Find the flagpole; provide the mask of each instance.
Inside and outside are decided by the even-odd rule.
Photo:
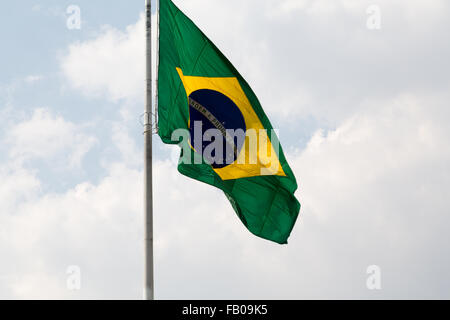
[[[147,300],[154,300],[154,272],[153,249],[153,197],[152,193],[153,189],[152,180],[152,137],[153,133],[152,92],[152,70],[151,47],[151,0],[146,0],[146,94],[145,103],[144,138],[145,142],[144,179],[145,189],[144,193],[145,203],[144,208],[145,206],[145,241],[144,245],[145,249],[145,278],[144,299]]]

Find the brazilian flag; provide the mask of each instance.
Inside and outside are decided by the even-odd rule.
[[[191,20],[186,16],[169,0],[160,0],[159,34],[158,105],[158,133],[165,144],[179,144],[182,150],[178,169],[180,173],[223,190],[242,223],[255,235],[285,245],[299,213],[300,205],[294,195],[297,185],[295,177],[286,160],[275,133],[256,96],[248,84],[228,60]],[[187,132],[184,136],[179,132]]]

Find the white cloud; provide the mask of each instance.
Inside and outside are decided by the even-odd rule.
[[[7,132],[5,140],[11,147],[9,153],[11,159],[17,161],[21,162],[33,159],[50,160],[60,156],[63,162],[62,167],[79,167],[84,156],[93,146],[96,142],[96,138],[83,134],[80,126],[64,120],[61,116],[53,115],[49,109],[43,108],[36,108],[30,119],[25,120],[12,126]]]
[[[158,298],[292,299],[305,298],[447,298],[450,279],[438,271],[450,268],[450,260],[441,253],[449,251],[447,203],[450,187],[449,163],[450,153],[446,143],[450,134],[446,121],[448,114],[445,104],[446,96],[427,96],[407,95],[393,100],[372,102],[383,106],[376,110],[363,108],[327,134],[319,130],[304,150],[288,156],[300,184],[299,196],[303,206],[300,218],[292,234],[289,245],[281,246],[254,237],[242,225],[220,190],[179,175],[173,162],[155,160],[154,167],[156,294]],[[17,297],[104,298],[140,298],[142,281],[142,171],[128,168],[125,164],[112,164],[106,177],[97,184],[85,182],[63,193],[42,195],[17,203],[8,218],[3,220],[2,254],[15,262],[15,271],[3,265],[3,274],[22,274],[19,278],[9,277],[2,287],[11,289],[5,295]],[[68,265],[80,265],[82,272],[82,291],[74,292],[65,290],[66,276],[64,272]],[[378,264],[382,271],[382,291],[372,292],[365,287],[367,265]],[[48,282],[46,293],[39,287]]]
[[[137,146],[135,141],[129,133],[127,128],[123,124],[117,123],[112,124],[112,139],[114,144],[119,151],[122,157],[122,161],[128,165],[133,166],[138,166],[142,165],[143,156],[140,151],[141,151]]]
[[[223,195],[208,186],[172,176],[177,172],[167,164],[167,181],[156,180],[156,237],[164,243],[156,265],[164,266],[158,274],[158,291],[162,298],[280,299],[319,298],[440,298],[449,296],[448,286],[450,279],[438,271],[449,269],[450,261],[441,254],[448,251],[450,240],[446,229],[449,223],[447,200],[450,196],[449,149],[446,145],[450,132],[445,123],[449,116],[444,103],[448,96],[410,96],[376,102],[383,107],[362,109],[328,134],[319,131],[304,150],[288,157],[300,184],[298,195],[303,205],[300,218],[286,247],[277,246],[251,236],[238,221]],[[366,268],[373,264],[381,266],[383,291],[369,291],[366,287]],[[172,290],[178,283],[184,283],[180,289]]]
[[[111,166],[107,176],[96,185],[82,183],[65,192],[39,195],[28,201],[21,201],[7,211],[2,208],[2,227],[0,251],[4,260],[13,262],[0,266],[2,289],[9,288],[2,296],[18,298],[73,298],[103,296],[107,291],[110,298],[130,295],[138,286],[139,275],[136,271],[139,267],[138,262],[141,255],[140,241],[141,229],[141,172],[128,169],[119,164]],[[67,276],[66,270],[69,265],[79,265],[82,272],[82,284],[84,291],[74,292],[67,290],[66,285]],[[18,194],[27,194],[27,190],[17,190]],[[130,276],[122,277],[126,272]]]
[[[442,258],[441,253],[449,250],[449,240],[443,229],[450,223],[446,201],[449,196],[450,178],[448,167],[450,153],[445,141],[450,135],[445,123],[449,115],[442,102],[447,100],[445,96],[427,97],[408,96],[381,103],[378,111],[356,113],[335,130],[327,134],[317,133],[306,148],[292,163],[299,178],[306,236],[320,227],[321,232],[312,239],[302,239],[310,244],[314,240],[314,249],[326,258],[321,265],[330,265],[334,272],[323,277],[324,283],[333,283],[334,290],[315,293],[331,297],[356,297],[415,298],[448,297],[448,277],[432,276],[436,269],[450,267],[450,261]],[[378,296],[366,290],[363,285],[354,282],[361,274],[363,267],[371,264],[379,264],[385,272],[385,286]]]
[[[0,186],[0,200],[2,211],[9,211],[13,208],[20,202],[30,200],[30,198],[40,190],[40,182],[32,173],[20,167],[17,168],[5,166],[0,167],[0,180],[2,183]]]
[[[121,31],[109,26],[105,26],[98,37],[90,41],[74,43],[69,48],[67,56],[63,57],[61,61],[61,69],[73,87],[80,90],[87,95],[104,96],[108,99],[115,101],[122,99],[138,99],[143,97],[145,85],[145,45],[144,40],[145,34],[143,14],[140,19],[136,24],[128,26],[125,32]]]
[[[382,13],[382,30],[378,32],[366,29],[367,14],[365,9],[374,2],[349,0],[331,1],[249,0],[245,2],[234,0],[224,2],[214,1],[189,0],[176,2],[228,57],[251,85],[269,116],[277,122],[289,120],[294,121],[311,116],[321,121],[320,124],[335,126],[355,112],[365,100],[390,100],[403,93],[433,90],[449,84],[449,64],[445,59],[450,51],[450,43],[434,39],[444,39],[450,8],[448,1],[377,1]]]
[[[234,0],[225,2],[190,0],[182,2],[174,1],[218,46],[250,83],[270,117],[280,121],[288,121],[313,116],[327,124],[336,125],[350,115],[367,99],[392,99],[400,93],[406,93],[419,87],[425,90],[432,89],[433,77],[442,84],[448,82],[441,71],[449,67],[443,59],[450,50],[447,42],[431,42],[445,25],[450,7],[445,0],[432,2],[414,1],[394,3],[382,0],[378,4],[382,11],[382,31],[377,33],[366,29],[367,8],[373,2],[348,0],[333,1],[250,0],[245,2]],[[100,95],[116,101],[120,99],[143,99],[144,87],[144,20],[142,15],[137,23],[129,26],[125,32],[106,26],[99,36],[92,40],[71,45],[67,54],[61,61],[62,70],[72,86],[89,95]],[[152,55],[155,61],[155,44]]]

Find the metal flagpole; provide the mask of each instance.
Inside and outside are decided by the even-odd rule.
[[[145,249],[145,278],[144,300],[154,300],[154,273],[153,250],[153,217],[152,172],[152,137],[153,133],[152,92],[152,76],[151,41],[151,0],[146,0],[146,89],[144,127],[145,153],[144,168],[145,175],[144,178],[145,189],[144,193],[145,203],[145,241],[144,245]]]

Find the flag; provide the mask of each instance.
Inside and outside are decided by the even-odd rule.
[[[230,202],[237,215],[250,232],[262,238],[282,244],[286,243],[299,214],[300,204],[294,196],[297,186],[296,179],[283,154],[278,138],[252,89],[228,60],[189,18],[185,15],[169,0],[160,0],[159,21],[159,51],[157,92],[158,96],[158,134],[165,144],[179,144],[182,149],[178,169],[182,174],[221,189]],[[205,195],[193,195],[194,201],[200,201]],[[211,208],[212,215],[215,208]]]

